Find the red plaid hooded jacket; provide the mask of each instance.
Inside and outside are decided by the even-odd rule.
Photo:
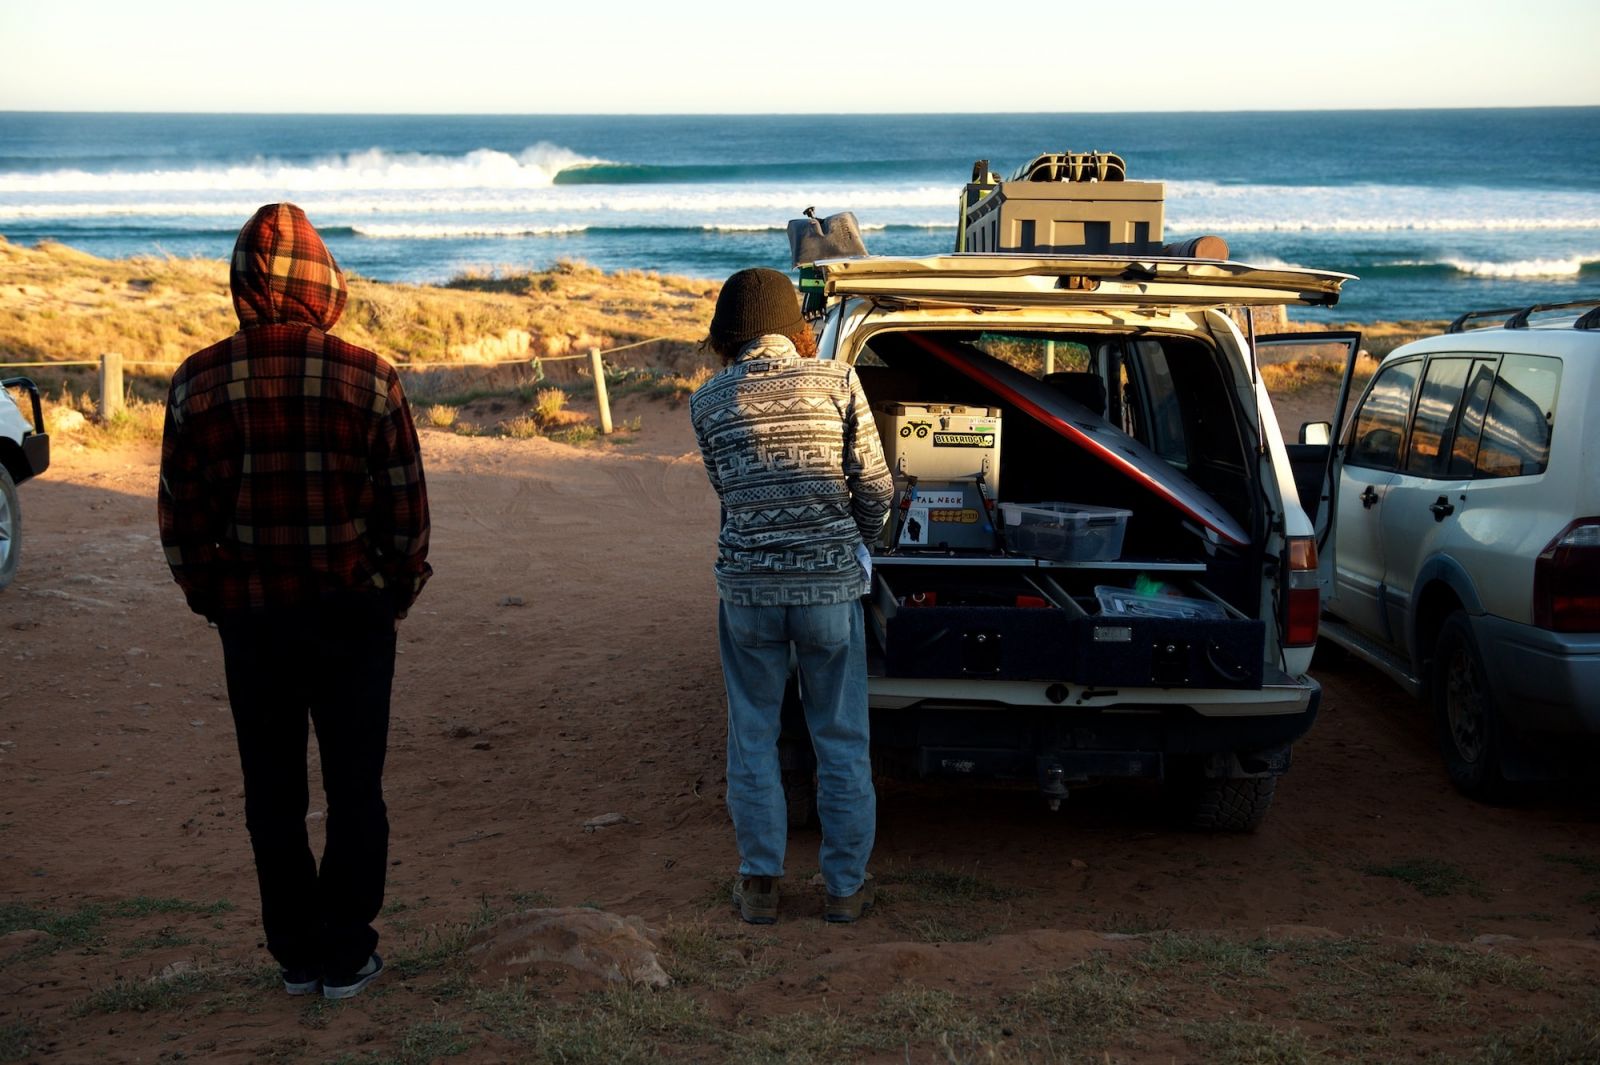
[[[263,206],[241,230],[233,252],[229,283],[241,329],[231,337],[188,357],[172,378],[168,397],[158,498],[160,533],[169,566],[193,610],[214,620],[231,613],[312,605],[353,591],[385,594],[402,617],[432,572],[428,564],[429,516],[418,437],[395,369],[376,355],[328,334],[348,299],[343,275],[302,210],[290,203]]]

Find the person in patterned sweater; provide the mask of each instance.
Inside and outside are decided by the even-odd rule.
[[[788,278],[772,269],[749,269],[730,276],[720,293],[706,343],[726,364],[690,399],[691,418],[709,479],[724,510],[714,571],[719,598],[719,640],[728,703],[727,798],[741,859],[733,896],[745,921],[762,924],[775,922],[788,832],[777,746],[792,651],[799,668],[802,701],[818,764],[818,808],[823,835],[819,861],[827,892],[826,920],[855,921],[873,902],[874,886],[866,868],[875,837],[875,797],[870,770],[864,620],[860,598],[870,590],[868,545],[879,536],[894,490],[867,400],[852,366],[816,358],[816,345]]]
[[[395,369],[373,353],[328,334],[347,303],[344,277],[300,207],[282,202],[263,206],[243,228],[234,247],[229,281],[240,328],[233,336],[191,356],[175,371],[169,388],[158,494],[159,529],[169,565],[191,608],[218,625],[245,786],[245,815],[255,857],[268,949],[281,966],[287,993],[343,998],[357,993],[382,970],[373,922],[384,898],[389,829],[382,789],[397,627],[428,578],[429,514],[417,434]],[[326,844],[319,871],[306,833],[308,712],[316,731],[327,803]]]

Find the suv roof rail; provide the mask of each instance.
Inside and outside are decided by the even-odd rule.
[[[1555,303],[1537,304],[1519,308],[1503,308],[1466,312],[1454,319],[1446,331],[1451,335],[1467,331],[1468,324],[1478,319],[1505,318],[1501,327],[1509,329],[1526,329],[1531,315],[1547,311],[1581,307],[1593,308],[1574,322],[1574,328],[1586,330],[1600,329],[1600,297]]]

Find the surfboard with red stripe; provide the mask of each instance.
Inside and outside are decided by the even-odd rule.
[[[940,345],[931,337],[910,332],[904,337],[942,363],[991,392],[999,398],[1090,453],[1165,500],[1225,542],[1241,546],[1249,545],[1249,536],[1239,521],[1202,489],[1155,452],[1080,403],[1071,400],[1047,384],[1002,361],[971,348]]]

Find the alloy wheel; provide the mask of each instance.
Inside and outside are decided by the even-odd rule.
[[[1481,680],[1470,650],[1464,646],[1457,646],[1451,651],[1446,678],[1445,699],[1450,732],[1457,751],[1464,760],[1475,764],[1483,757],[1486,743],[1487,708]]]
[[[9,562],[13,550],[14,522],[15,514],[5,493],[0,492],[0,573],[5,570]]]

